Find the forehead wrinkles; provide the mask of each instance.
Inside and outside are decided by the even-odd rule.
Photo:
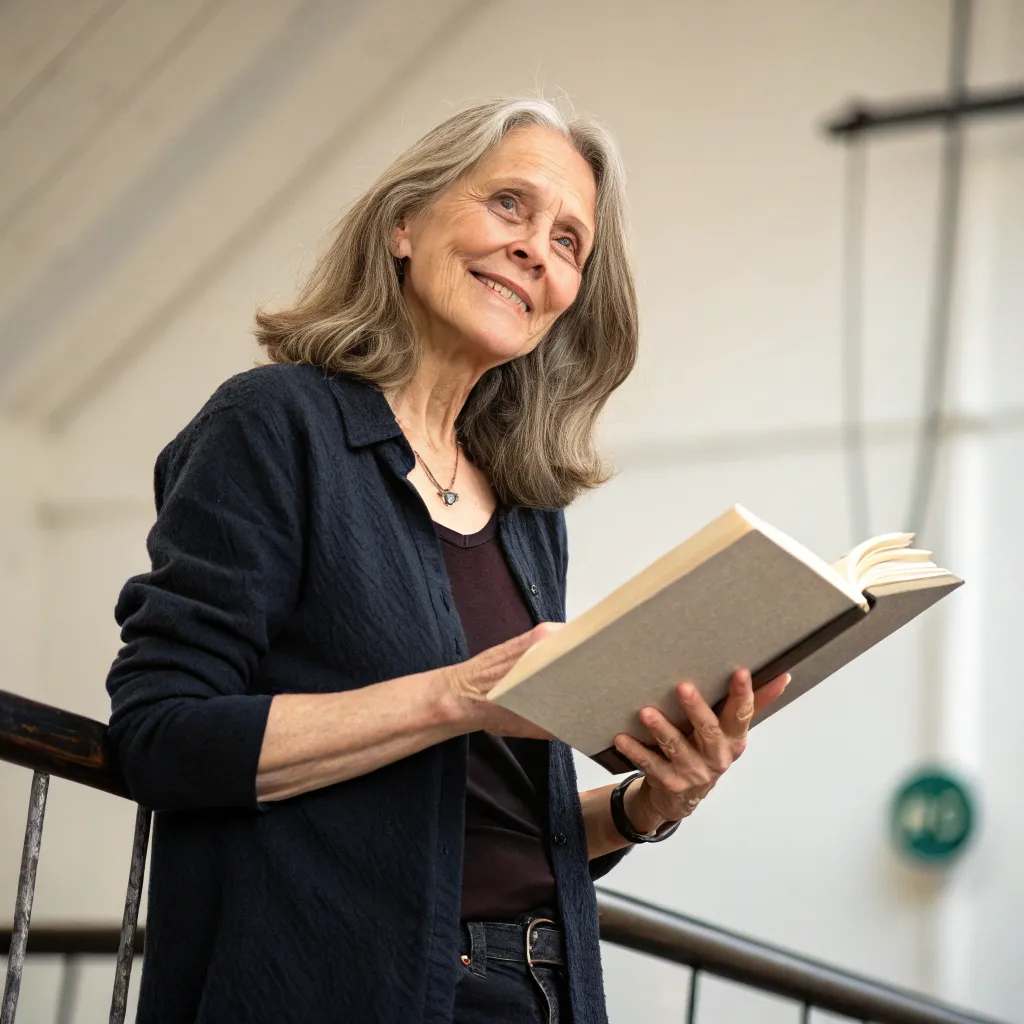
[[[545,167],[540,174],[547,176],[551,182],[550,195],[546,197],[541,193],[542,205],[546,201],[545,212],[550,213],[553,219],[557,221],[565,214],[588,225],[591,218],[585,201],[577,184],[557,170],[550,174]]]
[[[589,197],[591,182],[586,179],[582,180],[554,154],[532,152],[523,156],[521,164],[524,169],[535,173],[523,175],[535,180],[538,196],[545,209],[557,219],[562,213],[563,209],[588,224],[591,219]],[[589,165],[585,165],[589,174]]]

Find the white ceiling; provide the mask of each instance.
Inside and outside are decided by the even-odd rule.
[[[0,6],[0,411],[57,428],[101,391],[105,380],[146,345],[246,247],[328,161],[332,160],[401,81],[409,77],[474,6],[473,0],[388,0],[135,0],[9,0]]]

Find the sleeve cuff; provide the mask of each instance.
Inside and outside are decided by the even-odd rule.
[[[124,754],[125,777],[134,800],[155,810],[226,807],[243,807],[261,811],[267,808],[256,799],[256,773],[272,697],[268,695],[232,695],[207,698],[184,697],[167,700],[157,721],[147,720],[145,729],[132,733],[129,726],[118,747]]]

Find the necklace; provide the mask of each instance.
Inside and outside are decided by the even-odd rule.
[[[450,483],[447,488],[440,484],[419,452],[413,449],[414,454],[420,463],[429,480],[436,490],[439,497],[446,506],[451,507],[459,498],[459,494],[452,489],[456,479],[459,463],[460,444],[454,436],[453,429],[453,439],[455,443],[455,463]],[[396,421],[408,436],[408,429],[405,423],[396,416]]]
[[[457,475],[460,445],[456,440],[455,447],[456,454],[455,463],[450,483],[446,489],[438,481],[427,465],[422,456],[414,448],[414,452],[430,481],[436,490],[439,497],[446,506],[451,506],[459,499],[459,494],[452,489]]]

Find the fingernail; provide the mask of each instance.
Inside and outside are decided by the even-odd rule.
[[[683,699],[689,699],[693,697],[695,693],[695,688],[692,684],[687,682],[680,685],[679,688],[679,693]]]
[[[786,672],[783,677],[784,681],[780,692],[784,691],[791,681],[792,677],[790,673]]]
[[[640,719],[644,724],[649,725],[655,721],[656,715],[655,711],[650,708],[643,708],[640,713]]]

